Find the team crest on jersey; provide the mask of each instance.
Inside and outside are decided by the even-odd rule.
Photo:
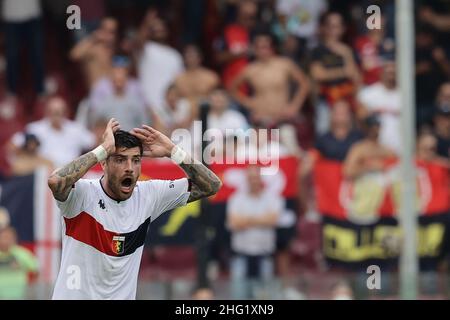
[[[124,247],[125,237],[123,236],[115,236],[113,237],[112,246],[113,250],[115,254],[119,255],[124,253]]]

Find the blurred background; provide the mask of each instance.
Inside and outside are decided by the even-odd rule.
[[[280,141],[266,137],[255,142],[252,153],[269,146],[279,150],[279,172],[274,176],[265,176],[258,165],[210,164],[223,180],[225,185],[216,197],[169,212],[151,224],[139,274],[138,299],[395,299],[400,297],[399,257],[404,240],[398,217],[401,200],[401,175],[398,161],[405,143],[400,133],[402,108],[415,112],[415,169],[416,195],[413,200],[417,217],[418,299],[445,299],[449,298],[448,240],[450,209],[450,2],[446,0],[414,1],[414,68],[408,71],[415,82],[414,106],[402,106],[397,74],[395,19],[396,8],[393,0],[350,1],[324,0],[75,0],[1,0],[0,64],[0,299],[49,299],[59,266],[61,221],[45,180],[50,172],[99,144],[108,119],[114,116],[125,130],[147,123],[168,135],[181,128],[192,130],[194,120],[202,120],[203,127],[219,129],[234,147],[233,159],[249,157],[241,149],[238,135],[226,133],[226,129],[280,129]],[[182,172],[169,160],[145,160],[141,179],[182,177]],[[366,272],[371,264],[381,269],[380,283]],[[94,168],[87,176],[101,177],[100,168]],[[380,15],[366,9],[376,4]],[[195,154],[203,146],[199,145],[191,146]]]

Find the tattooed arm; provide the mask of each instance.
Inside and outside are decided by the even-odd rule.
[[[192,184],[188,202],[190,202],[213,195],[218,192],[222,184],[219,178],[214,173],[201,163],[187,154],[183,161],[179,165],[186,173]],[[177,146],[165,135],[149,126],[144,126],[141,128],[135,128],[130,132],[142,140],[144,151],[143,156],[155,158],[162,157],[170,157]]]
[[[220,179],[209,169],[201,163],[187,155],[187,158],[179,165],[186,173],[190,180],[192,184],[189,198],[187,202],[190,202],[206,197],[213,195],[217,193],[221,187],[222,183]]]
[[[74,183],[80,179],[88,170],[98,162],[96,155],[92,151],[83,155],[61,168],[54,171],[48,179],[48,184],[56,200],[63,202],[68,198],[71,189]],[[109,122],[103,135],[103,141],[102,145],[105,149],[108,155],[114,152],[115,150],[114,132],[119,129],[119,124],[115,119],[111,119]]]
[[[68,198],[72,185],[77,181],[93,166],[97,163],[97,159],[94,153],[90,152],[83,155],[61,168],[53,172],[48,179],[48,184],[52,192],[55,199],[59,201],[64,202]]]

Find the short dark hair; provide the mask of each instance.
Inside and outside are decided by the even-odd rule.
[[[269,26],[265,25],[260,25],[256,27],[255,27],[253,33],[252,31],[251,38],[252,42],[255,41],[256,38],[263,37],[269,38],[271,40],[271,44],[274,49],[278,44],[277,41],[277,39],[271,30]]]
[[[200,47],[197,43],[193,42],[188,42],[183,45],[182,53],[183,52],[184,53],[189,49],[194,49],[200,57],[203,57],[203,55],[202,51]]]
[[[123,130],[119,130],[114,133],[115,145],[116,149],[125,147],[123,148],[131,149],[129,148],[139,147],[141,156],[143,153],[143,148],[141,140],[135,136],[128,132]]]
[[[342,13],[338,11],[332,10],[322,13],[319,17],[319,24],[320,26],[324,26],[328,21],[328,18],[333,15],[337,15],[340,16],[344,24],[345,24],[345,21]]]

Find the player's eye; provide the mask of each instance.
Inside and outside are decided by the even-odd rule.
[[[141,158],[134,158],[133,160],[134,164],[138,164],[141,163]]]
[[[124,159],[122,158],[116,158],[115,161],[116,163],[120,164],[124,162]]]

